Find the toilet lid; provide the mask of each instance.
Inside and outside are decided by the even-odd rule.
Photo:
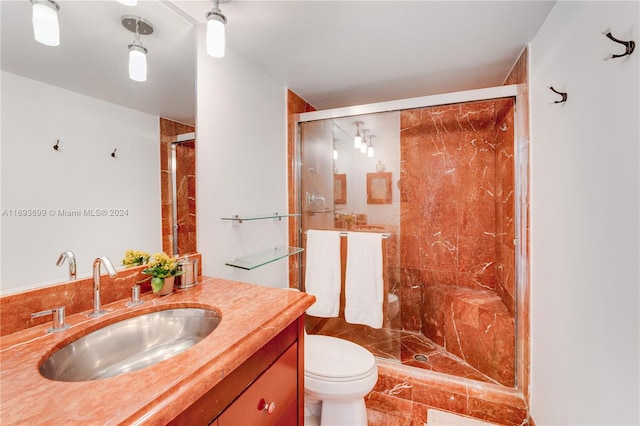
[[[315,376],[321,378],[338,380],[342,379],[353,380],[370,375],[376,368],[375,358],[369,351],[358,345],[346,340],[329,336],[317,335],[307,335],[305,338],[305,375],[310,376]]]

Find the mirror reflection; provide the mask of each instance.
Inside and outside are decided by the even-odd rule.
[[[59,1],[60,45],[48,46],[34,40],[31,3],[27,1],[1,1],[2,157],[1,195],[2,229],[1,292],[5,294],[67,280],[69,276],[66,265],[55,266],[61,252],[71,251],[76,256],[78,277],[90,276],[92,259],[105,255],[118,265],[126,249],[174,252],[172,238],[162,236],[173,232],[174,223],[163,223],[173,217],[173,193],[191,194],[188,184],[184,188],[160,177],[180,165],[171,166],[171,148],[178,142],[193,152],[195,139],[178,141],[178,135],[192,133],[195,120],[195,24],[167,2],[139,2],[133,8],[114,1]],[[153,33],[138,37],[147,53],[147,81],[135,81],[129,78],[129,45],[136,43],[136,35],[122,24],[125,16],[140,17],[153,26]],[[184,166],[183,181],[193,181],[192,173]],[[176,157],[195,158],[192,153]],[[196,200],[188,200],[194,209]]]

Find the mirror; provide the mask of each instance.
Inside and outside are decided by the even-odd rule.
[[[347,179],[346,174],[334,174],[334,204],[347,204]]]
[[[379,172],[377,173],[367,173],[367,204],[391,204],[392,198],[391,172]]]
[[[33,37],[30,1],[1,1],[2,134],[1,179],[2,246],[0,290],[4,295],[68,279],[67,266],[58,267],[55,262],[62,251],[71,250],[76,254],[78,277],[90,276],[93,258],[106,255],[118,266],[127,248],[153,252],[162,250],[161,203],[165,193],[161,189],[160,117],[191,127],[195,121],[195,86],[196,24],[168,2],[140,2],[131,8],[114,1],[59,1],[60,46],[54,47],[40,45]],[[148,79],[144,82],[131,81],[128,76],[128,47],[136,36],[122,25],[122,16],[137,15],[153,25],[153,34],[139,36],[147,51]]]

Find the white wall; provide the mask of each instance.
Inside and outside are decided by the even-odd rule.
[[[57,268],[56,261],[61,251],[70,250],[77,256],[78,276],[90,276],[94,258],[106,255],[117,267],[127,248],[154,251],[161,250],[160,185],[159,162],[159,121],[157,117],[2,71],[1,139],[2,165],[1,222],[2,226],[1,291],[5,294],[68,279],[67,263]],[[22,208],[38,210],[45,216],[17,216]],[[80,216],[61,216],[60,210],[79,210]],[[106,211],[106,216],[88,216],[89,211]],[[111,216],[116,209],[126,216]],[[58,138],[60,151],[52,149]],[[117,148],[116,159],[110,155]]]
[[[236,214],[241,216],[287,212],[286,103],[286,90],[244,58],[228,48],[224,59],[210,58],[205,51],[205,27],[201,24],[199,31],[197,78],[198,91],[197,110],[197,210],[198,248],[203,256],[203,275],[213,276],[276,287],[288,287],[288,261],[284,259],[251,271],[225,266],[225,261],[287,244],[287,220],[278,221],[272,219],[247,222],[237,225],[220,220]]]
[[[639,42],[640,4],[636,2],[562,2],[557,3],[531,44],[531,86],[532,134],[531,141],[532,355],[531,412],[537,425],[640,424],[639,365],[640,361],[639,340],[639,225],[640,211],[639,50],[628,58],[602,61],[606,53],[620,53],[625,50],[600,33],[609,26],[617,38]],[[566,104],[550,105],[559,97],[548,90],[547,85],[569,93]]]

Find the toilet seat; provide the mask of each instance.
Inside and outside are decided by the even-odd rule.
[[[378,373],[374,356],[361,346],[346,340],[329,336],[317,335],[306,335],[305,340],[305,376],[311,378],[324,381],[335,382],[356,381]]]

